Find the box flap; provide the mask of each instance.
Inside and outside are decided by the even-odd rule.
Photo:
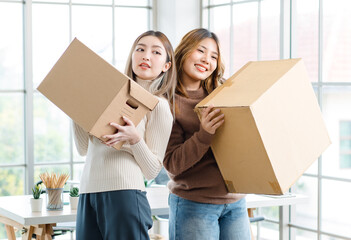
[[[287,60],[264,61],[249,62],[236,73],[226,81],[223,85],[219,87],[197,105],[196,107],[205,107],[212,104],[218,107],[226,107],[249,106],[252,104],[288,71],[295,66],[295,64],[302,59],[285,59]]]
[[[207,107],[211,104],[208,102],[212,102],[212,100],[224,87],[228,87],[232,85],[238,75],[246,68],[247,68],[250,63],[249,61],[247,64],[246,64],[233,75],[222,84],[212,91],[211,94],[198,103],[195,107],[195,109],[200,108]]]
[[[122,86],[127,82],[128,78],[78,40],[75,38],[42,82],[37,89],[76,122],[87,131],[89,131],[106,108],[118,93]]]
[[[158,103],[158,99],[152,94],[146,90],[133,80],[129,79],[130,85],[130,87],[129,92],[132,97],[144,105],[151,110],[153,110],[157,104]]]

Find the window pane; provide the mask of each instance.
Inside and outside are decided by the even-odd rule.
[[[63,162],[67,162],[70,160],[69,147],[70,147],[69,142],[70,135],[69,134],[70,130],[69,126],[70,126],[69,118],[58,108],[50,102],[43,96],[35,93],[34,98],[34,157],[35,163],[44,163]]]
[[[234,62],[233,64],[235,73],[238,70],[243,66],[249,61],[257,61],[257,20],[258,4],[255,2],[246,3],[233,5],[233,14],[234,36],[233,44],[234,50]]]
[[[306,170],[306,173],[313,174],[318,174],[318,159],[316,159],[314,163]],[[314,90],[315,95],[316,93],[316,97],[318,100],[318,88],[314,86],[313,88]]]
[[[107,61],[112,63],[112,7],[104,7],[82,6],[72,6],[72,34],[73,38],[76,37],[95,52]]]
[[[228,78],[234,73],[229,71],[232,69],[230,59],[230,43],[231,45],[230,38],[230,6],[221,6],[223,7],[219,7],[211,8],[210,12],[211,12],[210,18],[211,20],[210,24],[211,28],[211,32],[212,30],[218,36],[220,43],[222,57],[226,68],[224,76],[226,78]]]
[[[125,64],[127,59],[133,43],[138,36],[149,29],[148,20],[148,14],[149,10],[140,8],[115,8],[115,28],[116,26],[115,35],[115,48],[116,64],[116,68],[122,72],[124,72]]]
[[[314,82],[318,82],[318,47],[319,11],[319,0],[302,1],[304,0],[296,0],[296,16],[295,20],[296,28],[296,35],[291,38],[297,42],[292,46],[296,46],[296,49],[293,53],[293,57],[302,58],[309,74],[310,80]]]
[[[33,87],[36,88],[45,77],[62,54],[69,44],[69,8],[65,5],[41,4],[33,4],[33,45]]]
[[[23,167],[19,167],[7,168],[2,167],[0,170],[0,196],[21,195],[25,194],[24,193],[24,169]]]
[[[317,230],[318,208],[318,185],[317,178],[311,177],[302,176],[295,184],[293,188],[295,193],[304,195],[308,197],[307,202],[302,204],[297,204],[291,208],[295,210],[295,214],[292,214],[291,222],[294,224],[305,227],[311,228]]]
[[[351,203],[351,182],[343,182],[323,179],[322,182],[322,231],[343,236],[351,236],[350,219],[351,207],[350,203]]]
[[[347,0],[324,0],[323,3],[323,81],[334,82],[351,82],[351,34],[350,36],[351,28],[351,17],[350,13],[351,9],[351,1]]]
[[[24,163],[24,135],[23,98],[23,94],[0,94],[0,136],[0,165],[5,164],[19,164]]]
[[[41,2],[56,3],[67,3],[70,1],[68,0],[38,0],[40,1],[33,0],[32,2],[34,3]]]
[[[321,240],[343,240],[348,239],[351,237],[349,236],[345,236],[345,238],[339,238],[332,236],[334,237],[331,236],[321,235]]]
[[[112,0],[72,0],[73,5],[74,4],[78,3],[87,4],[105,4],[105,5],[107,4],[112,5]],[[116,0],[115,1],[116,3]]]
[[[115,0],[115,5],[119,5],[134,6],[148,6],[148,2],[150,1],[146,0]]]
[[[269,240],[274,240],[279,239],[279,225],[277,224],[271,223],[264,221],[263,221],[261,225],[260,232],[260,239]]]
[[[340,121],[340,128],[339,132],[340,136],[340,168],[344,169],[346,168],[350,168],[351,170],[351,120],[349,121]]]
[[[351,86],[349,87],[343,86],[345,87],[324,87],[322,90],[322,97],[323,115],[329,134],[332,143],[323,154],[322,167],[322,171],[323,175],[345,178],[351,179],[351,168],[342,168],[341,164],[340,153],[340,146],[342,137],[340,135],[340,123],[344,121],[351,121],[351,111],[347,110],[350,109],[351,95]]]
[[[279,37],[280,29],[280,0],[266,0],[261,2],[261,60],[276,60],[280,58],[280,53],[279,55],[280,47],[280,35]]]
[[[204,9],[202,13],[202,27],[205,28],[210,29],[209,26],[208,20],[209,18],[209,14],[208,16],[209,11],[208,9]]]
[[[48,165],[46,166],[35,166],[34,169],[34,183],[35,183],[41,180],[40,179],[39,175],[46,172],[50,174],[53,173],[59,174],[66,173],[71,174],[69,165]]]
[[[230,0],[210,0],[209,3],[210,1],[210,5],[211,5],[221,4],[230,3]],[[208,1],[204,1],[207,3],[208,3]]]
[[[261,214],[259,215],[263,215],[265,218],[276,221],[279,221],[279,207],[263,207],[265,208],[261,208]]]
[[[293,229],[292,232],[293,230],[296,234],[296,240],[303,240],[318,239],[317,234],[312,232],[302,230],[298,229]]]
[[[305,173],[312,174],[317,174],[318,172],[318,159],[316,159],[314,163],[307,169]]]
[[[23,25],[22,27],[23,19],[23,5],[20,3],[0,3],[0,30],[1,34],[0,41],[0,90],[9,89],[23,89]]]

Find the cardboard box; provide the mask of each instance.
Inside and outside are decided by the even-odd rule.
[[[285,60],[249,62],[230,78],[196,106],[195,110],[200,117],[201,108],[213,105],[225,114],[225,123],[217,130],[211,146],[218,165],[229,191],[235,193],[284,194],[311,165],[331,143],[311,84],[304,65],[302,59],[289,59]]]
[[[37,89],[86,131],[104,141],[101,137],[106,134],[113,134],[117,130],[109,125],[110,122],[115,122],[124,126],[123,115],[132,120],[135,125],[139,123],[146,113],[154,109],[158,102],[157,98],[104,60],[78,40],[74,39],[66,50],[42,82]],[[118,143],[115,148],[120,149],[123,143]]]

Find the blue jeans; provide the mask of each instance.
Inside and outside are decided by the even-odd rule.
[[[251,238],[250,225],[247,211],[245,198],[230,204],[208,204],[196,202],[184,199],[173,194],[170,194],[169,199],[170,212],[169,223],[169,239],[172,240],[239,240],[250,240]]]

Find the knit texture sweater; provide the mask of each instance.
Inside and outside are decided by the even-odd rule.
[[[80,155],[86,155],[86,161],[83,170],[80,183],[80,193],[92,193],[128,189],[145,190],[144,180],[143,176],[147,179],[152,179],[157,176],[162,167],[162,163],[171,131],[173,120],[169,105],[166,99],[158,97],[159,102],[154,110],[146,114],[146,115],[136,127],[137,130],[142,138],[139,142],[133,145],[125,143],[120,150],[108,146],[104,144],[97,138],[87,133],[79,126],[73,122],[74,138],[76,147]],[[147,90],[152,81],[138,80],[137,82]]]
[[[199,90],[193,91],[187,91],[189,98],[178,95],[175,96],[176,110],[176,120],[173,126],[164,161],[164,165],[171,179],[168,184],[168,187],[172,193],[185,199],[203,203],[220,204],[232,203],[244,197],[246,195],[228,193],[226,187],[211,149],[210,146],[213,135],[207,132],[202,128],[199,120],[194,110],[195,105],[207,96],[205,89],[201,88]]]

